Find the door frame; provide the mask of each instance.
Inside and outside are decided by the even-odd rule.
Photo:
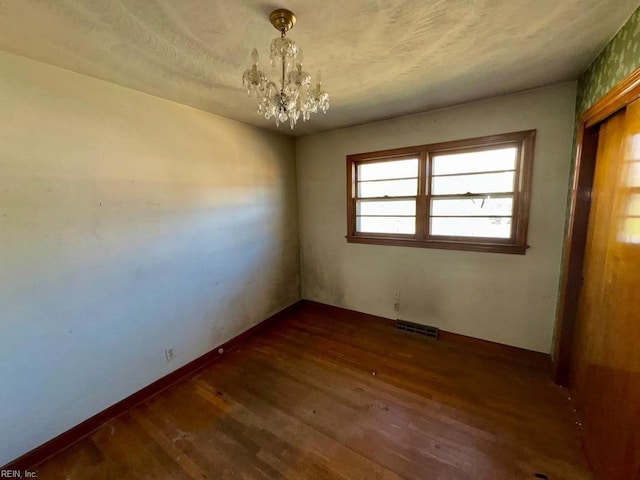
[[[557,311],[556,328],[552,356],[552,378],[555,383],[566,387],[570,386],[571,366],[576,329],[579,297],[583,279],[583,268],[597,150],[599,127],[602,122],[640,97],[640,68],[638,68],[588,109],[579,117],[576,144],[576,158],[574,168],[570,204],[565,234],[559,298]]]

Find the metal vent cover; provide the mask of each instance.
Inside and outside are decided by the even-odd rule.
[[[414,333],[438,340],[439,333],[439,329],[436,327],[420,324],[398,319],[395,324],[396,329],[409,332]]]

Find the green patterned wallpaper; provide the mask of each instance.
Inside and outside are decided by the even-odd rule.
[[[577,134],[579,116],[587,109],[640,66],[640,6],[581,76],[578,81],[576,105],[576,134]],[[567,198],[566,225],[568,228],[573,174],[572,173]],[[574,137],[571,164],[571,173],[574,168],[576,152],[576,135]],[[566,252],[563,250],[563,263]],[[556,312],[558,319],[561,312]],[[559,285],[559,296],[561,289]]]
[[[578,83],[577,110],[578,116],[582,113],[633,71],[640,66],[640,8],[638,8],[610,42],[606,46],[580,78]]]

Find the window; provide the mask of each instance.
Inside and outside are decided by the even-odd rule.
[[[347,156],[348,197],[347,202],[348,224],[347,242],[524,254],[528,247],[526,243],[535,130],[458,141],[412,147]]]

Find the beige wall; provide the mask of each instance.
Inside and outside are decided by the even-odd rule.
[[[305,137],[297,140],[298,197],[301,237],[303,297],[309,299],[386,317],[403,319],[435,326],[457,333],[543,352],[550,352],[557,295],[566,201],[576,89],[575,81],[427,113]],[[530,248],[525,256],[355,244],[346,244],[346,197],[345,156],[349,154],[502,133],[537,128],[529,235]],[[401,310],[398,316],[393,310],[394,290],[401,290]]]
[[[0,465],[79,423],[299,299],[299,257],[296,200],[295,145],[291,139],[127,89],[0,52],[0,380]],[[176,359],[166,362],[164,349],[174,347]]]

